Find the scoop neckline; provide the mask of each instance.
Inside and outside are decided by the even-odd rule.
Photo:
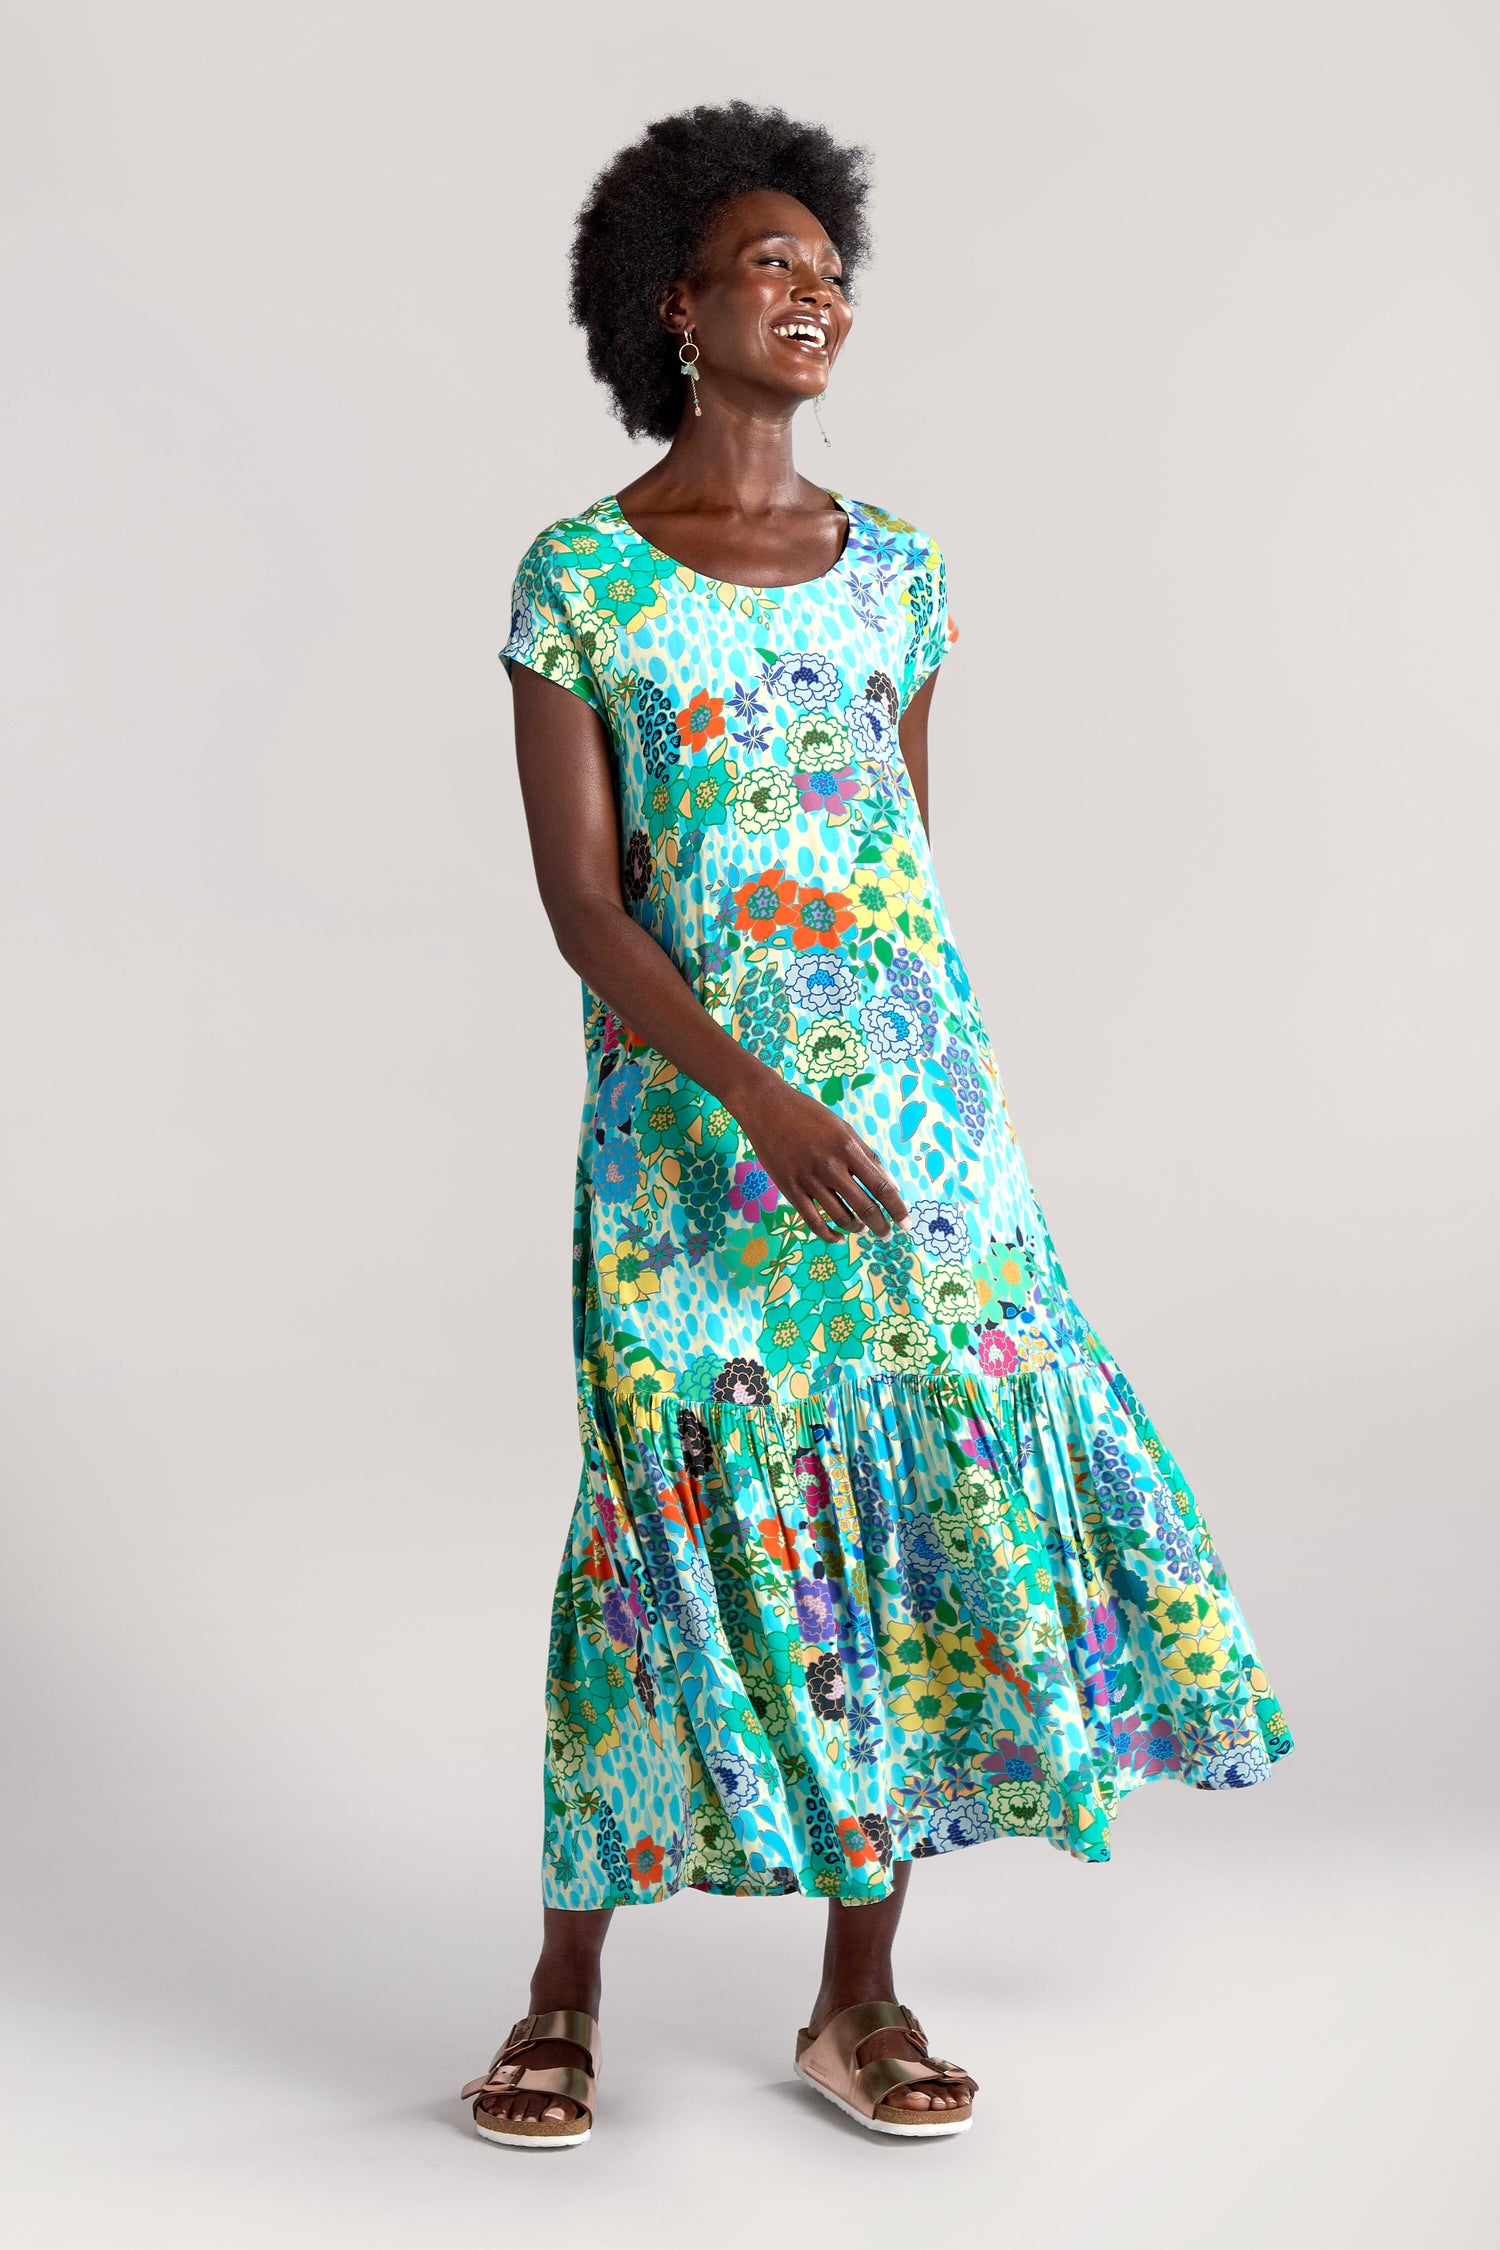
[[[825,487],[828,496],[845,515],[848,528],[840,554],[827,571],[807,580],[768,586],[746,584],[722,579],[673,557],[647,538],[627,518],[616,494],[608,494],[599,505],[611,510],[617,523],[631,538],[680,572],[685,572],[707,585],[724,587],[736,594],[753,596],[758,599],[805,590],[827,584],[842,571],[854,545],[857,503],[853,503],[841,492]]]

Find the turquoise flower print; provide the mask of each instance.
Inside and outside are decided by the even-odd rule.
[[[839,1014],[853,1003],[860,988],[858,978],[848,963],[838,956],[808,952],[794,959],[785,972],[785,987],[792,1004],[800,1013],[822,1017]]]
[[[767,675],[767,684],[773,693],[802,710],[815,710],[837,702],[840,692],[840,677],[836,665],[825,655],[806,652],[785,657],[771,667]]]
[[[967,1214],[960,1204],[940,1199],[921,1199],[909,1205],[906,1230],[921,1257],[933,1260],[954,1259],[966,1261],[972,1253],[972,1239]]]
[[[780,1192],[759,1159],[741,1160],[735,1167],[727,1199],[730,1208],[746,1221],[752,1222],[769,1214],[781,1200]]]
[[[860,1029],[871,1053],[888,1061],[896,1061],[924,1055],[930,1051],[933,1027],[931,1021],[903,1002],[899,995],[889,994],[867,1004],[860,1013]]]
[[[588,595],[595,609],[608,615],[622,632],[632,632],[647,620],[660,616],[666,608],[665,596],[658,578],[658,560],[653,550],[635,544],[628,550],[601,550],[587,576]]]
[[[796,778],[801,809],[809,814],[819,814],[833,822],[848,821],[851,803],[861,794],[861,783],[853,766],[846,766],[834,770],[799,773]]]
[[[1064,1279],[1014,1133],[981,1011],[952,935],[901,747],[901,716],[936,664],[956,661],[939,550],[908,522],[835,495],[850,517],[845,560],[820,581],[751,591],[678,566],[633,531],[611,498],[540,534],[517,571],[505,663],[523,663],[589,704],[604,728],[620,838],[620,891],[714,1024],[781,1077],[836,1110],[893,1177],[909,1211],[901,1226],[820,1237],[771,1178],[732,1111],[584,984],[585,1059],[571,1236],[573,1330],[583,1471],[555,1589],[545,1720],[544,1903],[584,1911],[666,1897],[687,1885],[722,1894],[885,1898],[896,1864],[1000,1837],[1038,1836],[1081,1860],[1107,1860],[1119,1801],[1160,1774],[1219,1792],[1249,1787],[1291,1748],[1290,1735],[1189,1488]]]
[[[847,765],[851,761],[852,741],[849,729],[842,717],[830,711],[820,711],[793,718],[787,729],[787,746],[793,764],[802,771],[831,771]]]

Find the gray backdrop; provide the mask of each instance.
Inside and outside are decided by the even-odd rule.
[[[902,2240],[993,2225],[1074,2244],[1477,2241],[1475,2142],[1494,2018],[1484,1897],[1492,1873],[1495,627],[1500,591],[1500,16],[1489,0],[1086,0],[750,11],[335,1],[46,5],[4,9],[5,844],[5,1758],[12,2236],[32,2250],[83,2242],[460,2246],[596,2228],[629,2245],[815,2239],[877,2207]],[[514,562],[536,529],[639,472],[564,319],[569,222],[594,170],[652,114],[737,92],[817,116],[875,150],[877,252],[807,473],[913,517],[945,546],[961,635],[934,705],[933,845],[1069,1278],[1196,1485],[1298,1739],[1293,1760],[1245,1798],[1153,1789],[1123,1810],[1107,1870],[1004,1842],[917,1870],[902,1990],[985,2083],[975,2132],[929,2151],[873,2144],[786,2082],[821,1942],[812,1902],[684,1899],[617,1920],[596,2140],[550,2172],[474,2142],[452,2094],[522,2008],[535,1931],[546,1604],[578,1473],[567,1292],[580,1007],[532,890],[498,649]]]

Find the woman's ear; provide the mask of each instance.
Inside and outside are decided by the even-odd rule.
[[[684,301],[681,284],[673,282],[662,291],[657,304],[658,315],[664,325],[675,335],[680,335],[691,323],[691,311]]]

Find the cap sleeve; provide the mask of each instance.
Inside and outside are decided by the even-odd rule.
[[[590,603],[583,576],[569,569],[569,553],[553,532],[540,534],[523,557],[514,581],[509,634],[499,655],[508,672],[518,663],[576,694],[602,716],[607,712],[606,698],[590,660]]]
[[[901,698],[903,710],[942,660],[958,633],[950,618],[947,599],[946,564],[940,548],[928,541],[924,552],[920,552],[903,598],[912,616]]]

